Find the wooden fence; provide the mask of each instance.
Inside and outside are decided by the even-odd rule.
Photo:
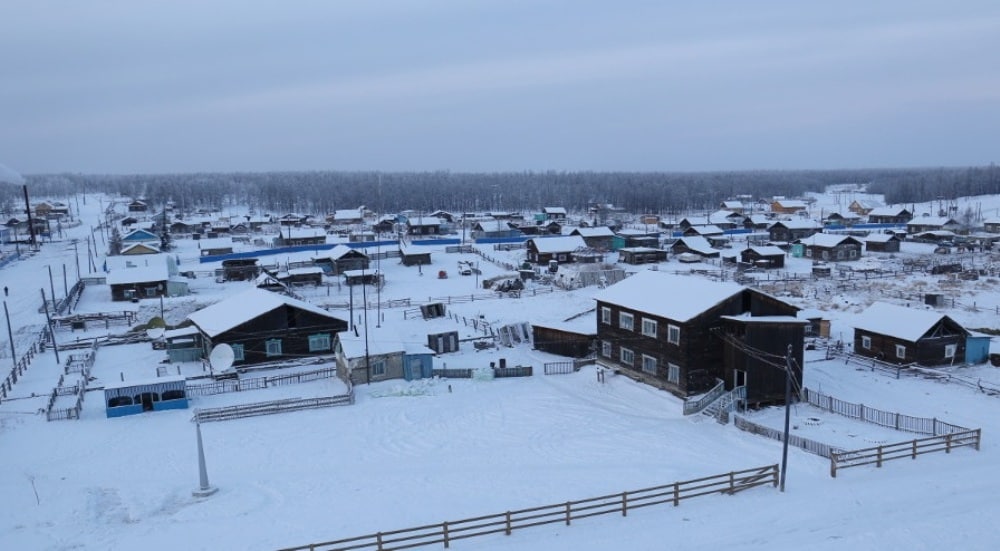
[[[533,367],[529,365],[527,366],[521,366],[498,368],[491,368],[493,378],[529,377],[533,375]],[[474,378],[479,369],[467,368],[448,368],[444,369],[434,369],[431,374],[436,377],[449,378]]]
[[[823,457],[831,457],[834,452],[840,451],[840,449],[824,443],[804,438],[790,433],[788,442],[790,446],[796,447]],[[735,426],[741,430],[766,437],[778,441],[784,441],[784,431],[757,424],[739,415],[734,415]]]
[[[194,410],[193,420],[197,422],[204,422],[221,421],[256,416],[269,415],[286,412],[354,404],[354,394],[352,389],[348,394],[343,395],[312,398],[303,398],[287,399],[216,408],[198,409]]]
[[[198,396],[206,396],[231,392],[236,392],[265,389],[270,387],[297,384],[336,377],[336,368],[324,368],[324,369],[281,375],[240,379],[226,379],[202,385],[187,385],[187,393],[189,397]]]
[[[935,435],[964,432],[970,429],[947,423],[934,418],[915,417],[881,410],[860,404],[847,402],[809,389],[803,388],[803,397],[812,405],[832,413],[905,432],[920,434]]]
[[[941,452],[950,453],[952,449],[962,447],[972,447],[978,451],[981,443],[981,429],[974,429],[904,442],[882,445],[876,447],[847,451],[836,451],[830,454],[831,463],[830,468],[831,477],[836,477],[838,469],[874,464],[880,469],[885,461],[907,458],[916,459],[918,455],[929,453]]]
[[[359,550],[389,551],[441,544],[445,549],[458,540],[497,534],[511,535],[514,531],[550,524],[571,525],[572,521],[607,514],[626,516],[629,511],[656,505],[667,504],[677,507],[684,500],[712,494],[732,495],[748,489],[766,485],[778,486],[778,465],[770,465],[659,486],[583,499],[445,522],[287,548],[280,551],[336,551]]]
[[[99,345],[97,338],[91,340],[89,349],[83,352],[71,353],[65,358],[63,371],[56,386],[50,395],[46,408],[46,421],[75,419],[79,419],[86,393],[86,388],[90,375],[90,371],[96,360],[96,355]],[[55,408],[56,401],[59,396],[69,396],[73,394],[76,398],[74,405],[68,408]],[[65,377],[75,375],[77,379],[76,385],[66,386]]]
[[[563,361],[561,362],[547,362],[543,364],[543,371],[545,375],[568,374],[576,372],[578,370],[573,361]]]

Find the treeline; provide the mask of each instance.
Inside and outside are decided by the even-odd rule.
[[[611,204],[632,212],[669,213],[716,209],[720,201],[742,195],[765,199],[777,195],[796,197],[810,191],[821,191],[830,184],[867,183],[869,192],[885,194],[888,203],[910,203],[983,194],[1000,194],[1000,172],[993,164],[988,167],[806,171],[759,171],[680,173],[658,172],[514,172],[483,173],[423,172],[332,172],[228,173],[139,175],[35,175],[26,177],[30,192],[35,197],[65,197],[80,192],[104,192],[130,198],[144,197],[155,208],[172,199],[180,209],[245,205],[262,212],[280,213],[289,212],[321,213],[364,206],[378,212],[396,212],[407,208],[419,211],[531,211],[547,206],[560,206],[578,212],[595,203]],[[3,183],[0,187],[0,208],[9,213],[23,204],[20,186]]]

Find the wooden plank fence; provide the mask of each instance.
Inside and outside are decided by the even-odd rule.
[[[830,456],[830,471],[831,477],[836,477],[838,469],[874,464],[881,469],[883,462],[905,458],[916,459],[918,455],[940,452],[951,453],[952,449],[962,447],[973,447],[976,451],[980,450],[981,438],[981,428],[962,432],[954,432],[932,437],[855,450],[833,452]]]
[[[326,368],[322,369],[289,374],[264,377],[258,377],[239,379],[226,379],[207,384],[187,386],[187,393],[189,397],[198,396],[206,396],[225,393],[265,389],[271,387],[298,384],[336,377],[336,368]]]
[[[198,422],[206,422],[219,421],[305,410],[354,404],[353,388],[348,394],[314,398],[303,398],[287,399],[215,408],[195,409],[192,420]]]
[[[930,435],[938,435],[968,431],[968,428],[955,425],[941,421],[936,418],[927,418],[904,415],[897,412],[890,412],[877,409],[858,403],[850,403],[804,387],[803,392],[805,400],[812,405],[819,408],[839,415],[869,423],[905,432]]]
[[[589,498],[444,522],[286,548],[280,551],[332,551],[365,550],[384,551],[405,549],[439,544],[446,548],[458,540],[497,534],[511,535],[514,531],[551,524],[571,525],[572,521],[608,514],[627,516],[629,511],[656,505],[678,506],[683,501],[697,497],[716,494],[733,495],[745,490],[766,485],[778,487],[778,464],[726,473],[664,485]]]
[[[828,458],[834,453],[841,450],[827,444],[798,436],[790,433],[788,442],[790,446],[796,447],[817,455]],[[783,442],[784,436],[783,431],[755,423],[739,415],[734,415],[734,425],[741,430],[766,437],[775,440]]]
[[[434,377],[451,378],[474,378],[480,369],[491,369],[493,378],[529,377],[533,375],[533,367],[529,365],[527,366],[519,366],[499,368],[455,368],[435,369],[431,372]]]

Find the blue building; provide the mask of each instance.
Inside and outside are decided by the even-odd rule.
[[[128,381],[105,386],[104,389],[107,418],[144,413],[148,411],[155,411],[171,409],[188,409],[188,400],[186,394],[186,379],[182,376],[171,376],[142,381]]]

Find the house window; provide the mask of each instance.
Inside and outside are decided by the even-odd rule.
[[[957,344],[950,344],[945,346],[944,357],[953,359],[956,355],[957,351]]]
[[[807,247],[805,251],[805,255],[807,258],[811,258],[813,256],[813,252],[812,249],[808,248]]]
[[[669,344],[679,345],[680,341],[680,327],[673,325],[668,325],[667,336],[667,340]]]
[[[642,357],[642,371],[646,373],[653,374],[655,375],[657,371],[657,362],[656,358],[643,354]]]
[[[634,354],[632,350],[625,348],[621,348],[620,353],[620,361],[625,365],[630,366],[634,366]]]
[[[871,349],[871,337],[866,336],[862,336],[861,341],[862,348],[869,350]]]
[[[642,335],[655,338],[657,335],[657,321],[645,318],[643,318],[642,321],[641,331]]]
[[[825,260],[829,259],[830,256],[829,251],[824,250],[823,252],[822,250],[822,258]]]
[[[602,347],[601,352],[603,357],[610,358],[612,357],[612,342],[604,340],[606,341],[602,341]]]
[[[309,336],[309,350],[310,352],[331,350],[331,339],[329,334],[317,334]]]
[[[610,325],[612,323],[611,318],[611,307],[601,307],[601,323]]]
[[[232,348],[234,356],[234,361],[244,361],[245,357],[244,352],[244,344],[230,344],[231,349]]]
[[[619,322],[620,328],[630,331],[634,329],[634,317],[631,313],[620,312],[619,317]]]
[[[273,339],[265,341],[265,346],[266,356],[270,357],[282,355],[282,343],[281,339]]]
[[[384,376],[386,373],[386,367],[384,359],[380,359],[375,361],[370,364],[372,376]]]
[[[680,378],[680,366],[672,363],[668,363],[668,382],[675,384],[679,384]]]
[[[853,249],[849,251],[849,257],[852,259],[856,258],[858,255],[858,251]]]
[[[902,345],[896,345],[895,347],[896,357],[900,359],[905,359],[906,355],[906,347]]]

